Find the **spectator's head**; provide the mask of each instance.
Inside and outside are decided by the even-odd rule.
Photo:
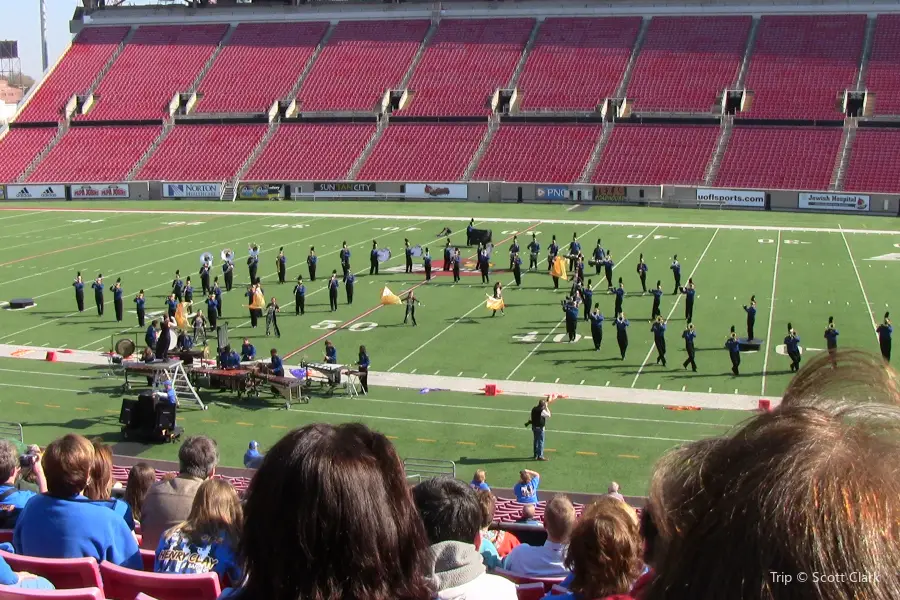
[[[527,484],[531,482],[532,478],[531,474],[529,471],[525,470],[521,470],[520,473],[520,480],[523,484]]]
[[[492,492],[485,490],[477,490],[476,495],[481,508],[481,529],[487,529],[492,524],[496,505],[496,500]]]
[[[850,573],[896,573],[900,564],[900,479],[897,466],[900,455],[900,404],[896,374],[879,360],[862,354],[837,352],[834,373],[827,353],[812,361],[790,386],[779,409],[758,415],[726,436],[692,443],[668,454],[660,461],[651,486],[651,508],[655,523],[669,547],[656,558],[656,579],[648,591],[648,600],[739,598],[750,600],[867,598],[877,600],[900,597],[900,579],[879,577],[878,584],[851,579]],[[812,581],[800,582],[797,573],[849,574],[817,585]],[[789,585],[772,574],[788,574],[795,578]]]
[[[544,513],[543,523],[548,535],[548,540],[557,543],[567,543],[569,539],[576,520],[575,510],[573,505],[569,498],[563,495],[556,495],[547,504]]]
[[[92,500],[110,500],[113,483],[112,472],[113,461],[111,448],[106,444],[99,440],[94,440],[92,443],[94,450],[93,460],[88,484],[85,490],[85,496]]]
[[[139,521],[141,518],[143,502],[146,495],[150,488],[156,481],[155,471],[152,467],[145,463],[137,463],[130,470],[124,494],[124,500],[128,503],[131,508],[134,519]]]
[[[477,484],[484,483],[486,480],[486,473],[483,469],[479,469],[475,471],[473,478],[473,482]]]
[[[619,493],[619,484],[614,481],[609,484],[608,489],[608,493],[611,494],[615,494]]]
[[[17,447],[11,441],[4,439],[0,439],[0,481],[10,485],[14,485],[20,469],[19,460],[19,453]]]
[[[241,529],[243,524],[243,513],[240,500],[233,486],[225,479],[211,478],[202,483],[194,497],[190,513],[187,520],[176,527],[193,540],[199,540],[202,536],[215,537],[223,533],[227,534],[230,543],[235,544],[239,542]]]
[[[45,450],[42,460],[44,470],[46,477],[49,495],[60,498],[69,498],[83,493],[89,481],[94,459],[94,448],[90,441],[82,436],[75,434],[68,434],[51,443]]]
[[[586,511],[574,526],[565,559],[565,566],[575,575],[569,589],[584,598],[599,598],[620,594],[627,594],[635,580],[640,575],[642,564],[640,535],[634,513],[624,502],[609,498]]]
[[[205,436],[199,435],[186,438],[179,451],[180,474],[205,479],[213,476],[219,459],[217,445],[215,441]]]
[[[481,507],[473,489],[464,483],[450,477],[439,477],[423,481],[415,486],[412,491],[413,499],[424,524],[426,535],[430,544],[452,541],[456,542],[473,543],[480,534],[482,520]]]
[[[535,509],[535,505],[531,504],[526,504],[522,506],[521,513],[521,520],[534,520],[536,515]]]
[[[249,487],[245,509],[245,526],[240,548],[250,575],[246,583],[247,596],[277,600],[312,598],[327,600],[427,600],[433,596],[426,578],[431,561],[421,520],[413,504],[402,464],[390,440],[361,424],[314,424],[292,431],[271,448]]]

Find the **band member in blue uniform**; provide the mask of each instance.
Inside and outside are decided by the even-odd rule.
[[[685,341],[685,349],[687,353],[687,358],[682,365],[686,370],[689,364],[693,372],[697,372],[697,366],[695,360],[695,345],[694,341],[697,336],[693,323],[689,323],[683,332],[682,337]]]
[[[513,240],[510,246],[509,250],[510,266],[510,270],[512,270],[514,266],[514,258],[520,251],[520,247],[517,240],[517,235],[514,235]]]
[[[625,359],[628,343],[628,339],[627,328],[630,324],[628,320],[625,317],[624,313],[618,313],[618,316],[615,322],[615,324],[617,331],[617,340],[621,356],[621,360]]]
[[[588,280],[587,284],[583,286],[580,292],[584,308],[583,312],[585,321],[589,320],[591,307],[593,304],[593,295],[592,280]]]
[[[757,303],[755,299],[755,295],[752,294],[749,305],[744,305],[743,307],[747,315],[747,333],[748,341],[755,339],[754,332],[754,328],[757,311]]]
[[[144,291],[145,290],[141,289],[134,299],[138,321],[139,327],[143,328],[145,325],[145,306],[146,300],[144,295]]]
[[[423,265],[425,272],[425,280],[430,282],[432,274],[432,260],[429,249],[426,247],[424,251],[423,258]]]
[[[521,269],[522,261],[518,253],[514,254],[512,259],[513,265],[513,273],[516,286],[521,286]]]
[[[85,285],[81,275],[80,270],[77,274],[75,279],[72,284],[74,288],[75,292],[75,296],[78,312],[84,312],[84,289]]]
[[[284,248],[280,246],[279,252],[276,258],[276,265],[278,276],[278,280],[279,284],[284,284],[286,280],[286,257],[284,253]]]
[[[595,351],[599,351],[601,347],[603,334],[602,325],[604,318],[599,307],[599,303],[595,303],[589,317],[591,328],[592,339],[595,347]]]
[[[446,243],[445,247],[443,251],[444,260],[443,269],[446,273],[452,270],[452,265],[454,253],[454,249],[450,244],[449,238]]]
[[[788,323],[788,334],[784,339],[786,351],[791,360],[790,369],[793,373],[799,371],[801,359],[800,345],[800,338],[796,331],[792,327],[791,323]]]
[[[313,282],[316,280],[316,270],[318,258],[315,252],[315,248],[311,246],[307,260],[308,270],[309,268],[310,281]]]
[[[891,321],[889,317],[889,312],[886,312],[884,316],[883,323],[877,326],[876,331],[878,336],[881,354],[886,362],[890,362],[891,358],[892,340],[892,332],[893,330]]]
[[[646,278],[648,270],[648,267],[644,261],[643,254],[640,254],[639,261],[636,270],[641,282],[642,289],[642,293],[645,294],[647,293],[646,282]]]
[[[472,233],[474,229],[474,218],[472,218],[467,226],[466,230],[467,240],[467,246],[472,246]]]
[[[353,301],[355,280],[355,276],[351,271],[347,276],[345,283],[346,300],[348,305],[352,305]]]
[[[613,277],[613,271],[615,264],[615,262],[610,252],[607,252],[604,261],[605,275],[607,282],[607,288],[611,290],[613,287],[612,279]]]
[[[359,348],[358,359],[357,363],[359,371],[359,380],[364,394],[368,394],[368,371],[370,364],[370,359],[367,353],[365,345],[361,345]]]
[[[677,259],[677,255],[674,255],[672,264],[670,266],[671,271],[672,269],[675,285],[673,295],[680,293],[681,285],[681,266]]]
[[[577,338],[577,327],[579,318],[578,309],[578,302],[576,297],[573,296],[566,299],[563,303],[563,309],[565,314],[566,326],[568,337],[568,341],[571,343],[575,342]]]
[[[145,335],[145,342],[146,346],[154,350],[155,350],[156,345],[158,337],[159,322],[157,320],[153,320],[150,325],[147,329]]]
[[[551,241],[550,245],[548,249],[548,270],[551,270],[556,257],[558,256],[559,250],[559,246],[556,240],[556,235],[554,234]]]
[[[577,281],[584,282],[585,278],[584,271],[584,267],[585,263],[583,254],[579,253],[576,258],[575,263],[575,277]]]
[[[185,286],[183,292],[183,296],[184,302],[192,303],[193,299],[193,293],[194,289],[191,282],[191,278],[187,277],[185,281]]]
[[[215,277],[213,282],[212,291],[217,303],[217,312],[219,317],[223,317],[223,310],[222,291],[218,283],[218,277]]]
[[[405,273],[410,274],[413,272],[412,249],[409,242],[408,238],[405,238],[404,243],[405,267]]]
[[[248,270],[249,277],[251,286],[257,282],[257,278],[259,259],[258,254],[253,256],[249,256],[247,260]]]
[[[222,266],[223,275],[226,291],[231,291],[233,286],[234,263],[227,261],[225,261]],[[205,284],[204,295],[207,295],[209,291],[209,285],[208,280]]]
[[[271,362],[270,366],[271,374],[278,377],[284,377],[285,373],[282,360],[280,356],[278,356],[277,349],[273,348],[270,351],[270,358]]]
[[[373,239],[373,244],[370,253],[370,276],[379,274],[378,250],[377,245],[377,241]],[[449,239],[448,244],[449,246]]]
[[[172,319],[174,318],[176,313],[179,302],[173,292],[165,301],[167,318]]]
[[[338,307],[338,294],[339,282],[336,274],[336,270],[333,270],[331,277],[328,283],[330,306],[331,312],[337,311]]]
[[[528,244],[527,248],[530,252],[529,265],[528,270],[536,270],[538,267],[538,260],[540,249],[540,244],[536,237],[536,233],[533,233],[531,242]]]
[[[493,291],[493,298],[498,299],[502,299],[502,285],[499,281],[494,284]],[[505,316],[505,312],[502,307],[500,310],[502,316]],[[492,317],[496,315],[496,309],[492,313]]]
[[[656,363],[658,366],[661,362],[663,367],[666,367],[666,343],[665,338],[666,324],[661,315],[656,320],[651,327],[651,331],[654,336],[654,343],[658,353]]]
[[[573,232],[573,236],[572,240],[569,245],[569,249],[568,253],[569,259],[569,270],[574,272],[576,265],[576,261],[577,257],[581,252],[581,245],[577,238],[577,233]]]
[[[595,274],[600,276],[602,267],[605,259],[606,252],[602,247],[600,238],[597,239],[597,244],[593,250],[592,256],[595,268]]]
[[[725,347],[728,351],[732,365],[732,372],[734,376],[740,376],[739,369],[741,360],[740,357],[740,345],[733,324],[731,327],[730,334],[725,343]]]
[[[201,266],[199,273],[201,279],[201,283],[202,289],[204,296],[208,294],[210,287],[210,265],[205,262]],[[223,273],[227,272],[223,264]]]
[[[302,279],[303,278],[298,276],[294,290],[295,306],[295,316],[305,315],[305,299],[306,289]]]
[[[460,281],[461,255],[458,247],[454,252],[452,260],[453,280],[455,284]]]
[[[208,297],[206,300],[208,318],[211,330],[216,332],[217,320],[219,311],[218,310],[218,302],[214,293],[210,292]]]
[[[241,348],[240,354],[240,358],[241,362],[250,362],[256,360],[256,350],[254,346],[250,341],[249,338],[244,338]]]
[[[346,282],[347,277],[351,270],[350,263],[351,252],[347,245],[346,240],[342,244],[342,248],[340,252],[340,261],[342,269],[342,281]]]
[[[170,328],[171,323],[169,319],[166,318],[161,320],[160,325],[160,329],[157,340],[155,351],[156,360],[168,360],[168,354],[172,332]]]
[[[337,364],[337,352],[335,347],[330,340],[325,340],[325,349],[324,362],[327,364]]]
[[[121,278],[117,278],[111,289],[114,295],[114,309],[117,323],[123,320],[124,307],[123,300],[124,291],[121,285]]]
[[[623,303],[625,292],[621,276],[618,281],[618,287],[612,290],[612,292],[615,296],[615,314],[619,314],[623,312]]]
[[[834,317],[830,316],[828,320],[828,324],[824,332],[824,337],[826,341],[826,346],[833,369],[836,368],[836,360],[837,340],[839,333],[834,324]]]
[[[277,302],[275,297],[272,297],[266,308],[266,336],[270,336],[270,330],[274,331],[276,337],[280,338],[280,330],[277,321],[277,315],[280,311],[280,307]]]
[[[650,292],[654,296],[652,307],[651,316],[651,320],[655,319],[655,318],[661,314],[660,306],[661,298],[664,294],[664,292],[661,287],[661,281],[658,279],[656,288]]]
[[[406,324],[408,319],[411,318],[413,326],[417,326],[417,323],[415,313],[416,305],[420,305],[420,303],[415,296],[413,291],[411,289],[404,300],[406,308],[405,311],[404,324]]]
[[[102,274],[98,274],[98,276],[92,284],[92,288],[94,291],[95,303],[97,308],[98,316],[103,316],[104,312],[104,287]]]
[[[180,275],[180,270],[176,270],[174,278],[172,284],[172,289],[171,293],[174,294],[176,299],[181,302],[183,298],[183,293],[184,283]]]
[[[681,292],[685,295],[686,300],[685,307],[685,319],[688,323],[692,322],[695,294],[695,286],[691,278],[689,278],[687,286],[681,288]]]
[[[486,248],[482,248],[479,253],[480,259],[480,267],[481,271],[482,283],[490,283],[489,273],[490,263],[490,259],[487,253]]]

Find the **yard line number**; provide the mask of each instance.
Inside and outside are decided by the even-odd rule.
[[[197,222],[175,221],[169,222],[164,222],[163,225],[172,226],[195,226],[204,225],[206,222]]]
[[[783,244],[792,245],[802,245],[810,244],[811,242],[787,239],[782,240]],[[761,244],[774,244],[776,240],[769,238],[761,238],[757,240]]]
[[[70,223],[89,224],[95,224],[99,223],[104,222],[104,219],[74,219],[71,220],[66,221]]]
[[[304,229],[310,226],[307,224],[300,223],[298,224],[272,224],[266,225],[266,227],[276,229],[288,229],[286,228],[295,229]]]
[[[316,324],[310,326],[310,328],[320,330],[334,330],[340,328],[343,321],[337,320],[323,320]],[[371,331],[379,325],[374,322],[356,322],[345,329],[354,332],[366,332]]]
[[[403,228],[395,226],[389,226],[387,227],[376,227],[373,229],[377,231],[388,232],[394,232],[402,230],[406,232],[420,231],[420,228],[414,227]]]
[[[512,336],[513,339],[521,343],[539,343],[539,331],[531,331],[526,333]],[[569,341],[567,333],[561,333],[552,337],[549,341],[556,343],[568,343]],[[582,336],[576,333],[575,342],[581,341]]]

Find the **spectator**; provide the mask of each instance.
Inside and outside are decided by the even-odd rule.
[[[617,482],[614,481],[609,484],[608,489],[608,496],[621,501],[625,501],[624,497],[619,491],[620,487]]]
[[[495,500],[491,492],[483,490],[477,490],[476,495],[479,505],[481,518],[480,527],[480,545],[476,544],[481,555],[485,566],[488,570],[492,570],[502,565],[502,558],[493,542],[487,535],[488,529],[493,521],[493,515],[495,507]]]
[[[516,600],[516,587],[510,580],[487,573],[478,549],[481,541],[480,528],[482,521],[482,512],[474,490],[460,481],[446,476],[424,481],[413,488],[412,495],[423,521],[433,560],[431,576],[438,599],[491,600]]]
[[[155,470],[146,463],[141,462],[134,465],[129,472],[126,488],[124,494],[124,499],[131,508],[132,514],[135,521],[140,522],[144,500],[150,488],[156,481]]]
[[[123,519],[109,508],[87,500],[84,496],[94,461],[94,446],[81,435],[69,434],[48,445],[42,460],[48,488],[48,493],[32,498],[21,513],[14,532],[13,545],[18,552],[31,556],[47,558],[69,558],[92,557],[99,561],[106,560],[118,565],[140,570],[142,562],[135,538]]]
[[[505,559],[505,568],[517,574],[535,577],[565,577],[569,571],[564,564],[566,549],[575,521],[575,510],[573,504],[566,496],[557,495],[548,503],[544,512],[544,526],[547,532],[547,539],[543,546],[537,547],[524,544],[517,547]]]
[[[615,597],[624,600],[642,569],[640,533],[634,511],[625,503],[608,497],[590,506],[574,526],[564,564],[573,574],[569,588],[570,594],[558,596],[558,600],[571,600]]]
[[[245,585],[236,595],[242,600],[294,600],[298,598],[328,600],[432,600],[433,593],[426,579],[430,560],[422,523],[412,502],[402,464],[390,440],[361,424],[312,424],[290,432],[271,448],[249,487],[245,508],[245,524],[239,548],[248,574]]]
[[[111,494],[113,486],[112,468],[113,464],[111,447],[98,440],[94,440],[92,444],[94,448],[94,457],[89,479],[84,494],[88,499],[98,502],[111,509],[123,518],[132,531],[135,527],[133,513],[128,503],[122,500],[112,498]]]
[[[900,479],[897,475],[897,460],[900,453],[900,406],[896,373],[878,359],[858,352],[839,352],[835,370],[827,353],[819,355],[791,381],[780,408],[760,414],[723,437],[694,442],[669,453],[659,462],[651,484],[650,507],[661,537],[668,545],[657,559],[656,576],[643,597],[652,600],[739,598],[746,600],[834,600],[852,598],[883,600],[900,598],[900,542],[897,533],[900,520]],[[828,579],[815,582],[816,573]]]
[[[536,512],[534,504],[527,504],[522,506],[520,517],[515,522],[519,524],[542,526],[542,523],[536,520]]]
[[[537,493],[540,483],[540,473],[527,469],[523,469],[520,473],[520,481],[513,487],[517,502],[525,504],[538,504],[538,499]]]
[[[481,490],[490,492],[492,490],[486,482],[486,472],[481,469],[475,471],[472,481],[470,485],[473,489],[477,490]]]
[[[0,481],[4,482],[0,487],[0,529],[13,529],[22,510],[30,499],[36,496],[35,492],[18,489],[16,484],[21,472],[22,463],[17,447],[10,440],[0,440]],[[32,454],[26,454],[24,460],[31,464],[37,477],[40,492],[44,493],[48,490],[39,452]]]
[[[478,498],[481,505],[482,513],[482,539],[491,542],[496,550],[501,559],[508,555],[511,550],[521,543],[514,534],[500,529],[491,530],[489,527],[493,521],[493,517],[496,505],[496,500],[491,492],[481,490],[476,492]]]
[[[258,469],[262,462],[264,455],[259,452],[259,445],[257,441],[251,441],[247,450],[244,455],[243,461],[245,468],[252,469]]]
[[[6,561],[0,556],[0,586],[8,586],[22,589],[37,590],[52,590],[56,588],[46,579],[26,572],[13,572]]]
[[[157,549],[154,570],[159,573],[194,574],[216,572],[223,583],[227,580],[236,584],[241,581],[242,576],[235,550],[240,538],[240,533],[243,522],[242,508],[237,493],[230,483],[221,479],[209,479],[201,484],[194,498],[190,514],[186,521],[164,533]]]
[[[179,450],[179,474],[173,479],[161,481],[151,487],[144,500],[142,511],[142,548],[156,550],[163,533],[187,519],[191,511],[194,497],[203,481],[213,476],[218,462],[218,450],[215,441],[205,436],[193,436],[186,439]]]

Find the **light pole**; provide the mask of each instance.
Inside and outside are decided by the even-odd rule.
[[[46,0],[39,0],[41,36],[42,69],[44,73],[49,69],[48,47],[47,45],[46,24]]]

